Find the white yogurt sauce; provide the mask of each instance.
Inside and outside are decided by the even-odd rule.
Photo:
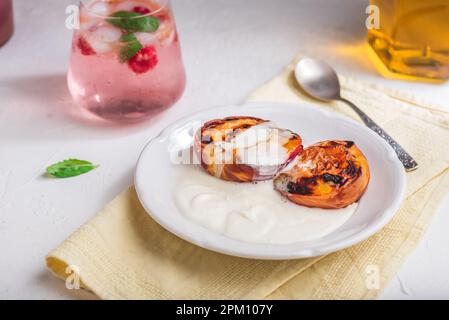
[[[261,182],[257,184],[227,182],[208,175],[201,168],[191,165],[181,165],[173,167],[173,194],[176,206],[181,213],[194,222],[206,228],[234,239],[255,243],[274,244],[285,244],[311,240],[320,238],[334,231],[346,222],[356,210],[357,203],[343,209],[329,210],[300,206],[290,202],[285,199],[273,189],[272,181]]]

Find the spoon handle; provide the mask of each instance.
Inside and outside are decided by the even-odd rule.
[[[415,171],[419,166],[417,162],[404,150],[402,146],[401,146],[387,133],[368,116],[360,109],[354,104],[350,101],[344,98],[340,98],[340,100],[350,106],[359,116],[362,120],[370,129],[374,131],[385,140],[389,143],[396,153],[400,161],[401,161],[407,172]]]

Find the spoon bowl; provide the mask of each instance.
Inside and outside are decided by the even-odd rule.
[[[298,82],[305,92],[315,98],[324,101],[340,100],[340,83],[337,75],[333,68],[332,68],[327,64],[317,59],[305,58],[298,62],[295,69],[295,76]]]
[[[390,144],[407,171],[412,171],[418,168],[417,162],[386,132],[366,114],[352,102],[346,99],[341,96],[341,89],[339,79],[334,69],[325,62],[311,58],[304,58],[298,62],[295,68],[295,76],[298,83],[307,94],[316,99],[323,101],[340,101],[345,103],[353,109],[359,116],[366,126],[375,132]]]

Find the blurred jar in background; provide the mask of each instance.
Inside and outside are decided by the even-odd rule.
[[[378,6],[380,10],[380,29],[369,30],[368,40],[370,44],[387,68],[394,72],[420,77],[438,79],[449,79],[449,0],[371,0],[371,4]]]
[[[0,0],[0,46],[4,44],[11,36],[13,32],[13,17],[12,4],[12,0]]]

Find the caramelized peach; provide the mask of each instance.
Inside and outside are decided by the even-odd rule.
[[[200,152],[202,167],[210,174],[224,180],[239,182],[251,182],[271,179],[283,168],[302,151],[302,138],[289,130],[277,128],[272,122],[252,117],[229,117],[222,119],[209,121],[203,125],[195,140],[196,149]]]
[[[330,209],[343,208],[359,200],[364,193],[368,185],[370,178],[370,172],[367,160],[358,147],[352,141],[324,141],[311,146],[305,149],[285,170],[278,174],[274,180],[274,188],[291,201],[297,204],[306,206]]]

